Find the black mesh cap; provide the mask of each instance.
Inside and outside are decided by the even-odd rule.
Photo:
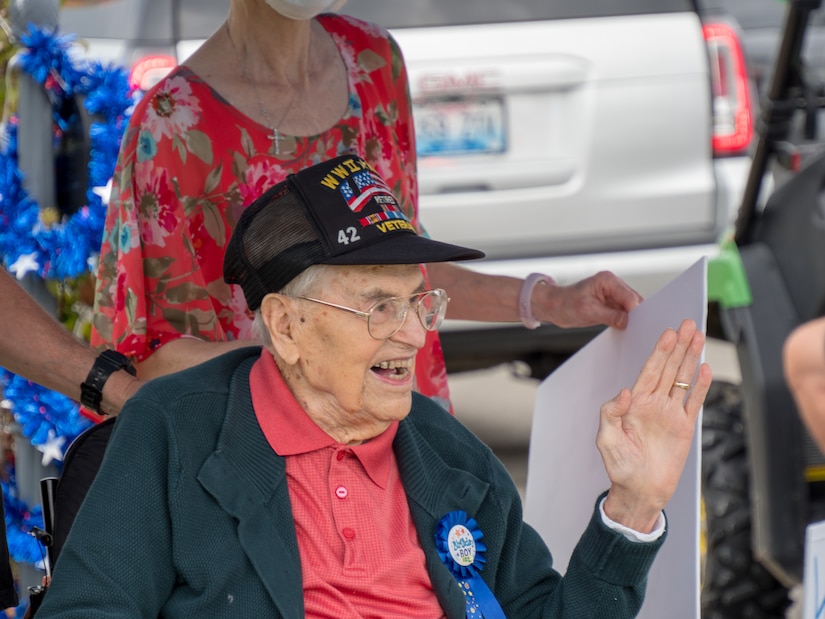
[[[406,264],[468,260],[484,257],[484,252],[421,237],[401,211],[393,194],[381,177],[362,159],[353,155],[345,155],[304,169],[271,188],[247,208],[239,219],[227,247],[224,263],[224,278],[227,283],[241,285],[250,310],[256,310],[266,294],[278,291],[307,268],[317,264],[356,265]]]

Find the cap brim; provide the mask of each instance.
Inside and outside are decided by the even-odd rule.
[[[485,254],[481,251],[465,247],[433,240],[413,234],[396,234],[383,241],[371,244],[341,255],[333,256],[323,260],[322,264],[347,265],[414,264],[425,263],[463,261],[483,258]]]

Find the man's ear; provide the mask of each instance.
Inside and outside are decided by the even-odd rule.
[[[274,350],[283,361],[291,365],[295,364],[301,356],[296,338],[296,327],[299,319],[292,299],[283,295],[275,293],[270,293],[263,298],[261,306],[261,316],[264,324],[270,335]]]

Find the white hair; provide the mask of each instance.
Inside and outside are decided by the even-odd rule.
[[[278,291],[279,294],[290,297],[308,296],[318,285],[319,281],[325,279],[325,276],[333,271],[333,268],[328,265],[314,265],[309,267],[300,274],[291,280],[288,284]],[[267,327],[263,320],[260,307],[255,311],[252,328],[253,332],[259,337],[264,347],[271,351],[273,350],[271,336]]]

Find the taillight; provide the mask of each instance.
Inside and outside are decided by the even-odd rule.
[[[714,155],[727,155],[742,152],[749,146],[753,133],[752,118],[747,71],[743,52],[737,35],[731,27],[722,23],[704,25],[703,30],[710,56],[713,104],[713,135],[712,142]]]
[[[147,56],[142,58],[134,64],[130,73],[130,85],[134,88],[145,91],[153,86],[170,72],[175,67],[177,63],[174,57],[163,55],[156,55],[152,56]]]

